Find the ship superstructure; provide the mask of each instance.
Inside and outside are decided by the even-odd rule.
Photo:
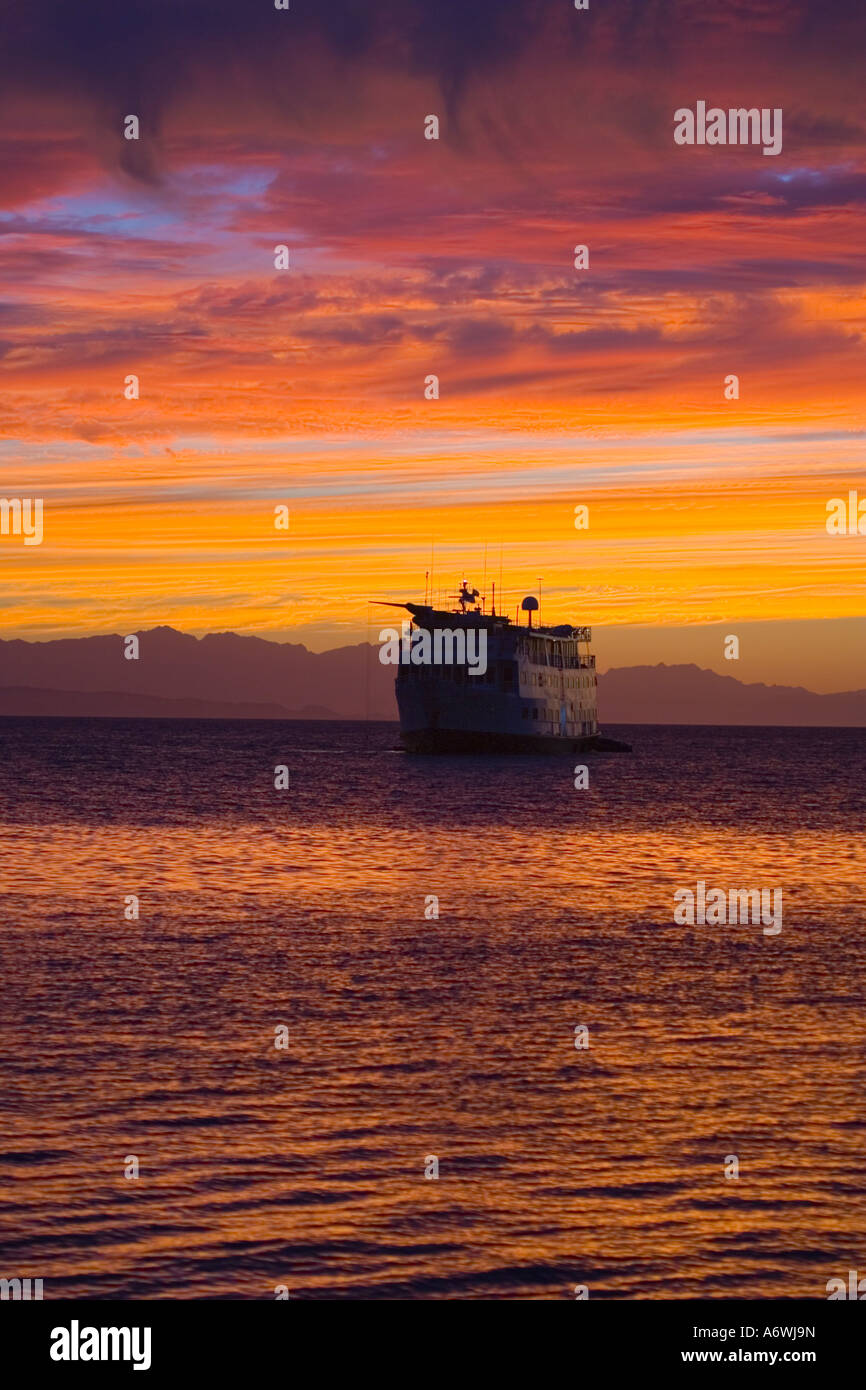
[[[595,657],[590,651],[591,628],[566,624],[550,627],[532,625],[532,615],[539,605],[532,596],[523,601],[526,625],[494,612],[486,615],[477,604],[478,594],[464,583],[458,595],[459,607],[452,611],[416,603],[399,604],[411,614],[410,643],[404,642],[404,658],[397,667],[396,690],[403,746],[412,752],[509,751],[518,752],[629,751],[625,745],[599,735]],[[441,640],[434,649],[436,634],[465,632],[469,650],[485,649],[485,661],[474,666],[464,661],[425,660],[420,650],[448,650]],[[419,638],[419,633],[429,633],[429,640]]]

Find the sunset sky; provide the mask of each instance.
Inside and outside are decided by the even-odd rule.
[[[825,690],[866,687],[865,537],[827,535],[826,501],[866,487],[866,108],[863,0],[593,0],[585,13],[568,0],[332,0],[295,0],[282,12],[268,0],[87,0],[4,6],[0,50],[0,416],[0,494],[45,498],[45,541],[37,548],[0,536],[0,636],[39,639],[171,625],[193,633],[230,629],[323,648],[365,638],[378,621],[369,599],[422,598],[435,543],[435,588],[450,593],[465,573],[478,587],[503,573],[509,609],[541,579],[543,618],[592,623],[602,659],[690,659],[747,679],[786,680]],[[715,106],[783,108],[783,153],[767,158],[758,147],[677,147],[673,112],[701,100]],[[721,659],[723,632],[754,635],[738,671]],[[290,531],[274,530],[276,504],[290,506]],[[122,138],[127,114],[139,116],[141,140]],[[588,244],[590,269],[574,270],[573,248]],[[589,530],[574,530],[574,505],[589,506]],[[727,374],[740,376],[740,400],[724,400]],[[290,270],[274,269],[276,245],[290,247]],[[427,115],[439,115],[440,140],[423,138]],[[140,377],[140,400],[123,398],[128,374]],[[822,672],[800,669],[804,650],[819,654]],[[440,399],[424,399],[427,375],[439,376]]]

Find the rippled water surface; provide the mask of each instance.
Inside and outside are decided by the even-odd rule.
[[[863,777],[865,731],[631,728],[634,755],[592,759],[589,790],[575,790],[572,758],[412,758],[395,751],[396,727],[383,724],[0,720],[0,835],[3,1121],[0,1149],[1,1274],[44,1278],[46,1297],[272,1298],[279,1283],[301,1298],[570,1298],[581,1283],[597,1298],[825,1296],[826,1279],[866,1267],[866,866]],[[782,888],[784,929],[673,925],[673,891],[701,879],[709,886]],[[290,790],[274,790],[275,765],[290,768]],[[140,919],[124,920],[124,899],[139,896]],[[426,1156],[439,1157],[439,1181],[424,1180]],[[589,1028],[589,1050],[575,1049],[575,1025]],[[127,1156],[139,1157],[140,1178],[124,1178]],[[724,1178],[729,1154],[739,1157],[739,1179]],[[289,1028],[288,1050],[273,1046],[278,1026]],[[424,918],[431,894],[439,896],[439,918]]]

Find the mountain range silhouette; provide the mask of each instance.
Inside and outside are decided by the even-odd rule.
[[[345,719],[395,720],[394,669],[379,662],[377,646],[364,643],[314,654],[304,646],[226,632],[197,637],[163,626],[139,632],[139,659],[129,660],[124,657],[124,639],[120,634],[44,641],[0,640],[0,715]],[[745,683],[693,664],[617,667],[599,675],[599,712],[602,725],[635,723],[724,725],[866,727],[866,690],[821,695],[800,687]]]

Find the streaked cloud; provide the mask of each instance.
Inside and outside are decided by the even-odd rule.
[[[0,427],[3,489],[43,487],[49,509],[45,545],[14,559],[19,602],[6,606],[5,632],[94,631],[124,604],[137,624],[174,621],[202,632],[212,625],[363,636],[366,594],[418,592],[432,540],[455,575],[500,540],[515,589],[544,572],[554,613],[619,624],[839,617],[862,611],[862,542],[834,549],[820,525],[824,499],[862,475],[866,204],[866,110],[861,90],[866,13],[860,2],[635,0],[582,12],[529,0],[452,0],[251,9],[228,0],[161,1],[120,11],[104,0],[10,9],[0,64]],[[722,105],[784,107],[784,153],[769,161],[753,150],[674,147],[672,112],[699,92]],[[268,506],[291,499],[293,527],[285,544],[275,542]],[[568,507],[591,502],[592,533],[576,538]],[[121,139],[126,113],[140,115],[142,141]],[[440,114],[442,140],[423,141],[423,117]],[[573,246],[590,245],[590,271],[573,270]],[[275,244],[290,246],[292,270],[273,270]],[[722,398],[727,373],[741,376],[740,401]],[[123,399],[127,374],[141,377],[141,400]],[[440,399],[423,399],[427,374],[440,377]]]

